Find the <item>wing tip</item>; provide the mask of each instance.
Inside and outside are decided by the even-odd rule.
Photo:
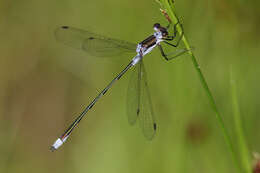
[[[154,130],[156,131],[157,127],[157,124],[155,122],[153,125]]]
[[[65,29],[69,29],[69,26],[62,26],[59,28]]]
[[[128,119],[128,123],[132,126],[135,125],[136,121],[137,120],[134,120]]]
[[[149,141],[152,141],[156,134],[157,128],[157,124],[155,123],[153,123],[153,132],[145,133],[147,132],[143,131],[144,133],[145,138]]]

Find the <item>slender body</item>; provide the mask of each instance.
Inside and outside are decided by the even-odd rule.
[[[107,86],[107,87],[102,90],[96,97],[82,112],[71,125],[64,133],[65,134],[62,134],[60,138],[58,138],[52,146],[51,149],[52,151],[55,150],[64,143],[69,136],[70,134],[73,130],[78,124],[84,116],[94,105],[108,90],[110,88],[111,88],[115,81],[119,80],[123,74],[125,74],[126,71],[133,66],[133,59],[125,68],[125,69],[116,76]]]
[[[160,42],[167,40],[172,40],[175,36],[168,37],[168,33],[166,28],[159,26],[161,25],[157,23],[153,25],[155,30],[154,34],[148,37],[137,45],[136,50],[137,54],[125,68],[106,86],[93,100],[82,112],[69,127],[54,143],[51,147],[52,152],[53,151],[57,149],[64,143],[71,133],[76,126],[78,125],[81,120],[87,113],[104,94],[111,88],[113,84],[123,76],[129,69],[137,64],[142,60],[143,56],[152,51],[155,47],[159,45],[160,47]],[[88,49],[89,44],[88,46],[89,41],[91,41],[95,40],[95,36],[97,35],[93,34],[94,36],[90,36],[87,38],[81,39],[74,39],[74,38],[68,41],[62,38],[58,38],[58,40],[60,40],[66,44],[71,45],[76,45],[73,47],[79,48]],[[66,30],[69,30],[70,28],[66,26],[59,28],[58,34],[60,33],[62,34],[66,32]],[[82,31],[81,30],[77,30],[77,34],[76,36],[80,35]],[[154,132],[156,129],[156,124],[153,124]],[[97,39],[99,39],[96,43],[100,43],[98,41],[104,38],[100,37]],[[137,113],[138,115],[139,113],[139,107]],[[124,42],[120,42],[124,44],[126,43]],[[162,55],[165,57],[165,54]],[[115,41],[118,42],[120,41]],[[119,46],[121,45],[116,45]]]

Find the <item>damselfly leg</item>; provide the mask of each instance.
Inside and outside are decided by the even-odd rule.
[[[175,51],[169,53],[165,53],[165,52],[162,45],[163,44],[174,47],[178,47],[183,36],[184,35],[183,28],[182,24],[178,21],[173,27],[173,35],[169,35],[165,38],[163,39],[162,44],[158,44],[158,46],[162,56],[166,59],[165,60],[169,61],[176,58],[181,55],[189,51],[188,49],[184,48],[175,50]],[[177,36],[177,25],[180,25],[182,31],[180,36],[175,44],[174,43],[170,43],[170,41],[173,41]],[[172,23],[167,13],[163,10],[161,10],[165,17],[168,21],[169,23],[166,28],[169,30]]]
[[[165,54],[165,53],[161,45],[158,45],[159,51],[160,49],[161,54],[164,58],[165,60],[169,61],[175,59],[191,50],[193,49],[185,49],[187,48],[178,49],[172,52]]]

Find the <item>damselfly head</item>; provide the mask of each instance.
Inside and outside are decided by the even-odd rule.
[[[154,27],[154,29],[156,32],[160,32],[160,35],[165,38],[166,37],[168,36],[168,33],[166,28],[162,27],[159,23],[155,23],[153,27]]]
[[[161,26],[160,25],[159,23],[155,23],[153,27],[156,32],[160,31]]]

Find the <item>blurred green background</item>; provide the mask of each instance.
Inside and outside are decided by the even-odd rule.
[[[133,127],[128,125],[126,113],[126,94],[129,72],[97,103],[62,147],[55,153],[50,152],[49,147],[82,110],[129,61],[133,57],[125,55],[115,62],[109,59],[95,58],[85,53],[60,44],[55,40],[53,30],[60,25],[68,25],[93,31],[104,35],[137,43],[153,32],[153,23],[158,22],[167,25],[159,10],[159,6],[154,0],[120,0],[100,1],[80,0],[46,1],[34,0],[12,1],[2,0],[0,4],[0,101],[0,172],[6,173],[13,172],[48,172],[129,173],[157,172],[196,173],[228,173],[236,171],[222,134],[196,72],[188,55],[171,62],[164,61],[157,49],[144,58],[158,126],[156,137],[151,141],[146,141],[137,125]],[[230,73],[231,65],[237,86],[239,103],[246,139],[251,153],[260,151],[259,141],[260,107],[259,56],[260,2],[255,0],[250,1],[242,0],[196,1],[176,0],[175,7],[183,23],[185,34],[193,47],[195,54],[218,106],[238,153],[236,135],[234,125],[230,87]]]

